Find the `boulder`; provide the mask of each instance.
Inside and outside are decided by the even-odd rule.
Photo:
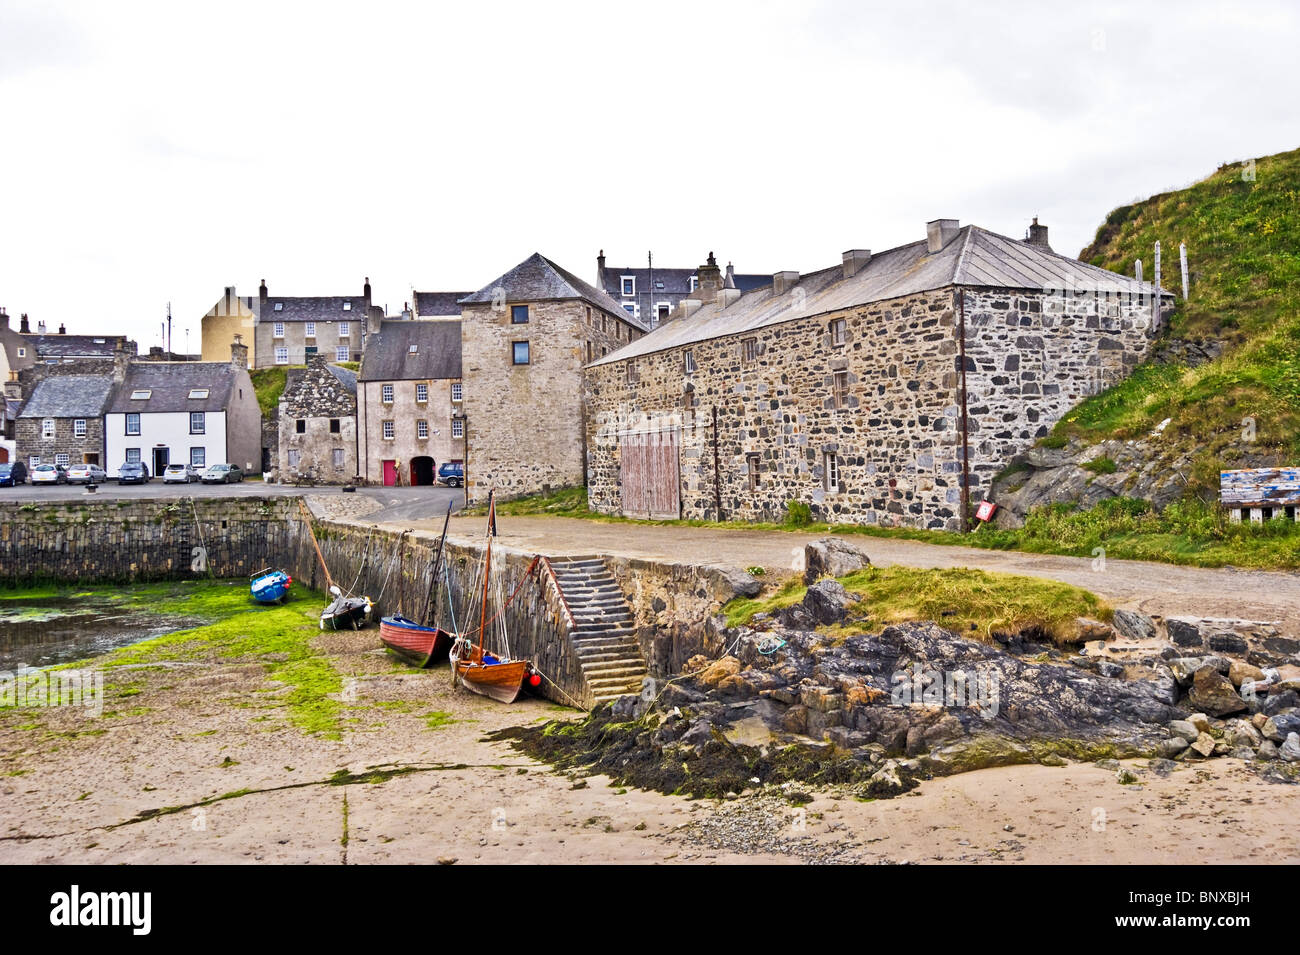
[[[1287,736],[1285,741],[1279,749],[1279,755],[1284,761],[1291,762],[1300,762],[1300,734],[1293,732]]]
[[[758,596],[762,589],[762,583],[748,572],[733,568],[728,568],[720,571],[720,575],[726,587],[730,589],[735,595],[748,598],[752,598]]]
[[[1258,747],[1262,741],[1262,735],[1246,720],[1233,721],[1227,731],[1227,737],[1234,746],[1244,746],[1252,748]]]
[[[1233,631],[1224,630],[1212,632],[1208,635],[1207,641],[1209,649],[1221,653],[1243,654],[1247,652],[1249,648],[1245,639]]]
[[[1168,725],[1170,732],[1174,737],[1182,739],[1189,743],[1195,741],[1200,734],[1200,730],[1190,722],[1182,720],[1173,720]]]
[[[1135,640],[1145,640],[1154,638],[1156,634],[1155,624],[1151,617],[1138,612],[1120,609],[1114,611],[1112,623],[1115,630],[1123,636]]]
[[[1200,732],[1208,732],[1210,728],[1210,721],[1206,714],[1197,712],[1192,714],[1187,717],[1186,722],[1191,724]]]
[[[829,537],[810,542],[805,548],[804,582],[809,585],[824,577],[841,577],[870,566],[870,560],[867,554],[856,546],[838,537]]]
[[[1291,734],[1300,732],[1300,715],[1295,710],[1271,715],[1265,722],[1261,732],[1264,737],[1280,744]]]
[[[1114,636],[1114,630],[1108,625],[1095,619],[1086,617],[1078,617],[1075,622],[1078,629],[1079,639],[1085,642],[1097,640],[1108,640]]]
[[[741,663],[736,657],[727,655],[709,665],[700,672],[698,678],[703,685],[711,687],[716,687],[726,678],[737,675],[741,669]]]
[[[1216,742],[1208,733],[1201,733],[1195,741],[1190,744],[1189,752],[1194,753],[1203,758],[1207,758],[1214,754]]]
[[[1206,665],[1196,670],[1187,700],[1193,705],[1213,716],[1221,716],[1246,710],[1246,705],[1229,680],[1213,667]]]
[[[1166,619],[1166,630],[1171,641],[1180,647],[1203,648],[1204,642],[1200,628],[1199,621],[1189,618],[1170,617]]]
[[[1263,703],[1262,712],[1267,716],[1271,716],[1289,709],[1300,706],[1300,695],[1293,690],[1287,690],[1280,692],[1270,692]]]
[[[847,616],[848,608],[855,600],[841,584],[834,580],[826,579],[817,582],[809,586],[803,602],[804,609],[818,624],[833,624],[841,621]]]
[[[1271,761],[1279,759],[1278,749],[1275,743],[1269,740],[1264,740],[1260,745],[1257,751],[1257,757],[1262,760]]]
[[[1163,741],[1157,746],[1157,751],[1160,756],[1169,759],[1177,755],[1187,749],[1190,742],[1186,739],[1178,736],[1175,736]]]
[[[1230,664],[1228,676],[1234,686],[1241,687],[1246,680],[1259,681],[1264,679],[1263,671],[1259,668],[1243,661],[1233,660]]]

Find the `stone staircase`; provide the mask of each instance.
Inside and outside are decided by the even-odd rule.
[[[591,696],[592,705],[610,701],[622,695],[640,693],[643,679],[648,671],[636,635],[635,623],[622,592],[600,558],[554,558],[549,562],[577,625],[571,638]]]

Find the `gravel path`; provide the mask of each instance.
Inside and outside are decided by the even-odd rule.
[[[930,568],[969,567],[1058,580],[1093,591],[1115,606],[1141,610],[1150,614],[1241,618],[1276,622],[1284,633],[1300,635],[1300,572],[1194,568],[1146,562],[1064,557],[977,549],[854,535],[848,539],[869,553],[873,562],[881,567],[893,564]],[[717,564],[735,567],[763,566],[769,575],[788,574],[793,560],[807,542],[821,535],[790,532],[605,523],[566,518],[502,516],[498,519],[500,543],[553,556],[571,554],[616,554],[668,561]],[[482,540],[483,518],[452,518],[452,534],[464,541]],[[439,532],[441,521],[415,521],[413,527]]]

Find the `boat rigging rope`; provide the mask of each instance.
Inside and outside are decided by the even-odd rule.
[[[368,560],[371,542],[374,532],[373,526],[367,536],[366,544],[362,559],[359,565],[357,573],[351,588],[347,591],[346,595],[351,596],[355,591]]]
[[[210,577],[215,579],[215,576],[203,533],[201,524],[195,503],[195,499],[192,496],[189,498],[194,516],[195,526],[199,536],[204,565],[208,571]]]
[[[388,568],[383,581],[377,602],[381,601],[386,591],[387,584],[393,568],[396,563],[399,556],[402,540],[409,531],[403,530],[399,535],[395,548],[388,562]]]

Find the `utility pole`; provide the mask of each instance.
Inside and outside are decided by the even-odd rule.
[[[167,360],[172,360],[173,356],[172,345],[172,325],[171,304],[169,301],[167,305],[166,342]]]

